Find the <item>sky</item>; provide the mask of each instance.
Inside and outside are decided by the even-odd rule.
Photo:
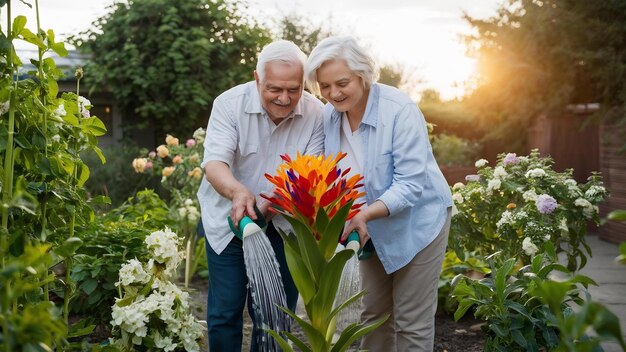
[[[421,90],[431,88],[437,89],[445,100],[463,95],[463,84],[475,71],[475,61],[467,56],[460,35],[470,33],[471,28],[462,18],[463,11],[473,17],[486,18],[494,15],[498,6],[504,0],[303,0],[248,0],[249,14],[262,23],[272,26],[277,18],[287,14],[295,13],[301,16],[306,15],[308,20],[315,25],[329,26],[335,34],[349,34],[354,36],[371,51],[379,64],[390,64],[403,68],[409,83],[403,88],[416,100]],[[69,34],[74,34],[89,28],[94,20],[107,12],[107,7],[116,0],[39,0],[41,26],[45,29],[52,29],[60,39]],[[12,16],[25,15],[28,19],[27,27],[33,30],[36,26],[35,12],[17,0],[12,0],[13,7]],[[4,25],[6,14],[4,10],[0,15]],[[23,0],[32,4],[35,0]]]

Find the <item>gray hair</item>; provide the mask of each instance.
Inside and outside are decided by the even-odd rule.
[[[323,40],[313,49],[306,63],[304,73],[309,90],[318,95],[320,94],[317,78],[317,71],[325,62],[336,60],[341,60],[345,61],[350,70],[362,79],[363,85],[368,90],[378,78],[378,69],[373,59],[356,41],[353,37],[347,36],[341,37],[330,37]]]
[[[269,62],[279,61],[284,63],[300,65],[303,69],[305,64],[307,57],[301,49],[291,41],[284,40],[280,40],[271,43],[264,47],[258,56],[256,71],[260,82],[264,81],[266,66]]]

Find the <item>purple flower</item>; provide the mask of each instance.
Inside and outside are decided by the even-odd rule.
[[[518,163],[519,163],[519,159],[516,155],[516,153],[509,153],[504,157],[503,162],[503,166],[514,165]]]
[[[557,207],[558,205],[555,199],[549,195],[545,194],[542,194],[537,197],[536,202],[536,206],[538,210],[541,214],[549,214],[553,212]]]
[[[191,147],[195,146],[196,142],[195,139],[188,139],[186,142],[186,146],[187,148],[191,148]]]
[[[472,181],[476,182],[479,181],[480,177],[480,175],[472,174],[471,175],[467,175],[465,178],[466,181]]]

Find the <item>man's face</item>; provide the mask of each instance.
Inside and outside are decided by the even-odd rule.
[[[296,64],[292,64],[276,61],[266,63],[264,80],[261,82],[256,72],[254,74],[262,105],[272,120],[278,123],[282,119],[288,116],[294,109],[301,97],[303,88],[303,69],[301,65]]]

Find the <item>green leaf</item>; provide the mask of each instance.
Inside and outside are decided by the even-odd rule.
[[[27,28],[23,28],[20,33],[21,39],[25,40],[25,41],[35,45],[42,49],[47,49],[46,46],[40,38],[38,37],[28,29]]]
[[[510,258],[501,267],[497,269],[495,283],[495,292],[497,298],[501,305],[504,300],[505,296],[504,296],[506,285],[506,281],[509,273],[512,269],[515,264],[516,260],[515,258]]]
[[[294,250],[292,246],[286,244],[284,248],[287,264],[294,282],[305,304],[308,304],[313,297],[315,293],[316,288],[314,279],[311,275],[300,255]]]
[[[106,134],[107,130],[105,126],[100,119],[94,116],[94,117],[83,118],[80,123],[81,127],[86,134],[92,134],[95,136],[101,136]]]
[[[466,313],[468,309],[472,307],[475,303],[471,300],[467,299],[468,300],[463,300],[459,302],[457,309],[454,314],[454,320],[457,321],[463,317]]]
[[[63,258],[68,258],[74,255],[77,249],[82,246],[83,242],[80,238],[76,237],[71,237],[66,240],[59,246],[55,247],[53,251],[58,255]]]
[[[327,260],[333,256],[336,248],[339,237],[344,226],[350,210],[352,203],[353,202],[349,202],[338,210],[330,221],[324,233],[331,236],[328,238],[322,238],[320,242],[320,249],[325,259]]]
[[[607,215],[607,219],[617,221],[626,221],[626,210],[620,209],[612,211]]]
[[[87,294],[90,295],[97,288],[98,284],[98,280],[96,279],[91,278],[84,281],[80,284],[80,288]]]
[[[90,174],[90,170],[86,164],[81,164],[79,168],[79,172],[78,181],[77,183],[78,187],[82,187],[89,178]]]
[[[307,307],[310,309],[310,317],[314,326],[320,326],[312,319],[325,319],[330,320],[336,296],[344,267],[346,263],[354,254],[349,251],[341,251],[334,256],[324,269],[323,273],[320,277],[319,288],[312,301]],[[321,320],[319,323],[322,324]]]
[[[27,18],[24,16],[17,16],[13,21],[12,30],[12,34],[14,38],[18,37],[19,35],[25,27],[25,26],[27,22]]]
[[[47,94],[50,99],[53,99],[57,97],[59,90],[58,84],[56,80],[52,79],[48,79],[47,82]]]
[[[291,352],[295,351],[293,349],[285,339],[276,332],[272,330],[267,330],[267,329],[263,331],[265,331],[273,337],[275,341],[277,341],[282,351]]]
[[[389,317],[389,315],[387,315],[371,324],[367,325],[363,324],[354,324],[350,326],[344,330],[335,344],[331,350],[333,352],[345,351],[353,342],[362,337],[374,330],[384,323]]]

